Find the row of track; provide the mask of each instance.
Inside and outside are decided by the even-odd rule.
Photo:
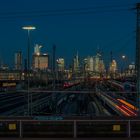
[[[136,90],[136,85],[129,82],[124,81],[126,82],[122,82],[114,80],[108,80],[107,82],[113,87],[115,87],[113,88],[123,92],[127,91],[130,92],[135,92]]]
[[[100,86],[99,85],[96,93],[97,95],[104,103],[105,104],[108,106],[118,114],[122,116],[137,116],[138,109],[135,107],[135,103],[133,101],[127,100],[127,99],[123,97],[123,95],[121,96],[118,91],[111,91],[109,88],[108,91],[104,83],[101,83]],[[107,86],[108,88],[110,87],[108,86]]]
[[[3,115],[18,115],[16,116],[23,115],[27,115],[27,108],[28,104],[27,106],[28,100],[28,92],[10,92],[8,93],[1,93],[0,96],[0,113],[1,117]],[[38,106],[40,106],[48,100],[44,100],[47,99],[50,94],[50,93],[45,94],[44,92],[43,94],[37,93],[31,93],[29,94],[30,98],[30,107],[32,103],[33,109],[35,108],[36,109],[40,107]]]

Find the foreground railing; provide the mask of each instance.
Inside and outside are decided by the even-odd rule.
[[[122,119],[116,119],[112,120],[102,119],[97,119],[93,120],[58,120],[54,121],[50,120],[45,121],[41,120],[42,121],[34,120],[0,120],[0,137],[21,137],[19,138],[26,137],[33,137],[38,138],[36,137],[60,138],[62,137],[75,138],[90,137],[88,138],[97,137],[140,137],[140,119],[126,119],[128,120]]]

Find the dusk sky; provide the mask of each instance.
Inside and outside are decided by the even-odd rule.
[[[14,64],[14,53],[18,51],[22,51],[24,59],[26,58],[27,50],[27,31],[22,30],[22,26],[30,25],[34,25],[37,29],[31,32],[32,44],[32,54],[33,52],[33,47],[35,44],[39,44],[43,46],[42,52],[52,53],[52,45],[55,44],[57,57],[63,57],[66,59],[66,63],[72,62],[72,57],[78,52],[81,59],[89,55],[94,56],[99,48],[102,53],[105,63],[109,63],[110,57],[110,51],[114,52],[113,53],[113,58],[117,60],[121,64],[120,59],[123,54],[127,56],[127,63],[130,62],[130,63],[135,61],[135,42],[136,34],[135,36],[136,26],[136,11],[131,8],[134,8],[136,3],[140,1],[140,0],[0,0],[0,58],[2,62],[7,64],[11,66]]]

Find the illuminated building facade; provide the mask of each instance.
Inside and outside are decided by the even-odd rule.
[[[94,65],[94,61],[93,57],[90,57],[90,56],[84,59],[84,70],[87,71],[93,71]]]
[[[48,59],[48,54],[34,54],[33,57],[33,70],[46,70],[48,68],[48,64],[49,60]]]
[[[117,64],[115,60],[112,60],[111,64],[110,62],[110,69],[109,67],[110,73],[116,73],[117,69]]]
[[[135,68],[135,64],[133,63],[129,65],[128,68],[127,73],[128,75],[132,75],[132,76],[136,74]]]
[[[48,66],[49,61],[48,54],[44,53],[43,55],[41,52],[41,50],[42,46],[37,44],[36,44],[34,48],[33,61],[33,63],[32,67],[33,65],[33,70],[45,70],[49,67]]]
[[[105,66],[103,60],[100,60],[99,65],[99,71],[100,73],[104,73],[105,71]]]
[[[94,73],[94,75],[105,72],[105,66],[103,60],[101,59],[101,55],[97,53],[97,55],[95,56],[90,57],[92,56],[88,56],[88,57],[84,59],[84,70],[87,71]]]
[[[58,58],[57,61],[57,65],[58,71],[64,71],[65,65],[64,59],[62,58]]]
[[[22,76],[20,71],[16,70],[5,70],[7,71],[3,70],[0,70],[0,80],[21,80],[22,79],[23,80],[24,79],[24,75]]]
[[[38,54],[39,56],[42,46],[37,44],[36,44],[34,48],[34,54]]]
[[[73,62],[73,72],[78,72],[79,70],[79,57],[77,52],[77,55],[74,57]]]

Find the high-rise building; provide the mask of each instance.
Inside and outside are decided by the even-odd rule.
[[[129,65],[128,68],[128,74],[130,75],[134,75],[135,73],[135,64],[133,63]]]
[[[103,60],[101,58],[99,65],[99,71],[100,73],[104,73],[105,71],[105,66]]]
[[[37,44],[36,44],[34,48],[33,61],[33,70],[46,70],[48,67],[49,59],[48,56],[49,58],[48,54],[44,53],[45,54],[42,54],[40,48],[41,50],[42,46]]]
[[[17,52],[15,54],[15,69],[17,70],[21,70],[22,68],[22,55],[21,51]]]
[[[135,64],[133,63],[129,65],[128,68],[131,69],[135,70]]]
[[[36,44],[34,48],[34,54],[40,55],[39,54],[41,53],[40,49],[43,47],[40,45]]]
[[[64,71],[65,65],[64,59],[62,58],[58,58],[57,61],[57,67],[58,71]]]
[[[115,60],[111,60],[113,61],[110,63],[110,73],[116,73],[117,69],[117,64]]]
[[[88,57],[84,59],[84,69],[85,71],[89,71],[93,72],[94,64],[94,58],[89,56]]]
[[[46,70],[48,67],[48,61],[49,57],[48,59],[48,54],[34,54],[33,57],[33,70]]]
[[[100,74],[105,72],[105,66],[103,60],[102,61],[101,56],[98,52],[96,56],[88,56],[88,57],[84,59],[84,69],[86,72],[90,72],[91,74],[95,76],[99,76]]]
[[[77,52],[77,55],[74,57],[73,62],[73,72],[78,72],[79,70],[79,57]]]
[[[99,68],[100,70],[100,64],[101,56],[98,52],[97,54],[94,58],[94,71],[98,73],[100,72]]]

